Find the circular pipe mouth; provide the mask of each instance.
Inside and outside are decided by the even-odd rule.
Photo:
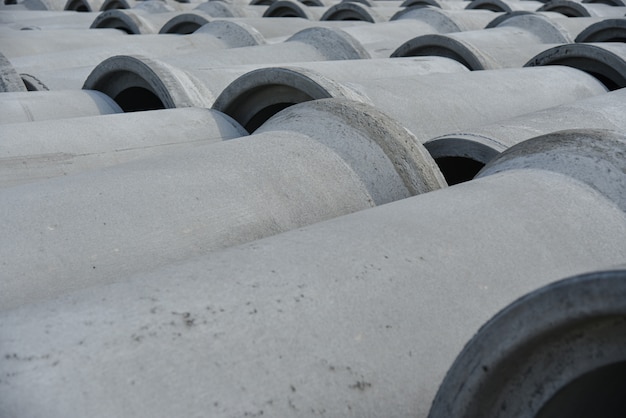
[[[131,7],[126,0],[105,0],[100,9],[100,11],[116,10],[123,9],[130,9]]]
[[[182,13],[172,18],[163,25],[159,31],[160,34],[179,34],[184,35],[193,33],[199,29],[204,25],[210,23],[208,16],[203,16],[197,13]]]
[[[425,142],[424,145],[439,167],[447,182],[450,185],[461,183],[473,179],[487,163],[499,155],[507,147],[491,138],[469,134],[452,134],[434,138]]]
[[[506,3],[496,0],[472,0],[465,9],[472,10],[489,10],[495,12],[512,12],[513,10]]]
[[[626,161],[623,157],[626,153],[626,133],[607,129],[569,129],[538,136],[518,143],[505,150],[486,164],[476,177],[478,178],[509,170],[530,168],[551,171],[570,177],[586,184],[611,201],[618,207],[626,212]]]
[[[580,3],[572,1],[562,0],[557,0],[555,1],[551,1],[547,3],[543,6],[536,10],[539,12],[553,12],[562,14],[568,17],[590,17],[591,15],[587,9]]]
[[[271,117],[285,108],[298,103],[319,99],[343,96],[344,89],[337,83],[309,70],[298,68],[275,67],[271,68],[263,68],[246,73],[234,81],[222,91],[212,107],[230,116],[242,125],[247,131],[252,133]]]
[[[470,70],[485,70],[486,66],[482,59],[478,50],[466,42],[449,37],[445,35],[432,34],[416,37],[406,42],[396,49],[391,55],[391,57],[430,56],[438,56],[452,59],[462,64]]]
[[[602,19],[604,20],[591,25],[584,30],[576,37],[575,42],[579,43],[602,42],[617,42],[626,43],[626,19]]]
[[[20,74],[21,80],[25,87],[27,91],[48,91],[49,89],[44,83],[35,77],[29,74]]]
[[[311,13],[308,13],[305,5],[297,2],[287,1],[283,0],[279,0],[272,3],[262,15],[264,17],[297,17],[309,20],[315,20]]]
[[[85,12],[90,12],[92,11],[90,5],[84,0],[69,0],[66,4],[64,10],[68,11]]]
[[[465,346],[448,371],[432,405],[429,418],[457,416],[473,417],[490,416],[531,416],[536,418],[593,416],[622,417],[626,415],[626,403],[623,395],[626,390],[626,267],[590,273],[555,282],[532,292],[513,302],[488,321]]]
[[[562,45],[551,48],[535,56],[524,67],[536,66],[557,65],[568,66],[586,72],[599,80],[611,91],[626,87],[626,60],[619,55],[626,55],[626,50],[623,44],[569,44],[567,45]],[[614,53],[611,49],[615,49],[618,53]]]
[[[357,3],[339,3],[331,7],[324,13],[320,19],[322,21],[364,21],[374,23],[379,20],[370,12],[366,8],[363,4]]]
[[[108,95],[126,112],[182,107],[210,107],[211,94],[196,81],[183,71],[159,61],[137,56],[115,56],[105,60],[93,69],[83,85],[83,89],[100,91]]]
[[[118,29],[130,35],[141,34],[143,29],[140,29],[148,24],[144,23],[140,17],[134,14],[129,14],[121,10],[114,9],[116,10],[108,10],[99,14],[92,23],[90,27],[91,29],[106,28]]]

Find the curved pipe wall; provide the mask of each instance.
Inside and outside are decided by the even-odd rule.
[[[7,92],[0,95],[0,124],[5,124],[77,117],[109,114],[122,112],[121,108],[108,96],[98,91],[86,90],[68,90],[62,91]]]
[[[537,136],[565,129],[609,129],[626,132],[626,119],[623,115],[623,105],[626,100],[626,88],[612,92],[603,94],[555,107],[527,114],[508,120],[501,120],[496,123],[456,133],[451,133],[425,141],[425,146],[444,174],[449,184],[453,184],[472,179],[482,167],[505,150],[521,142]]]
[[[2,308],[40,300],[74,289],[91,286],[223,248],[443,187],[445,182],[435,163],[414,137],[389,117],[366,105],[343,101],[309,102],[286,110],[266,125],[262,133],[218,143],[190,146],[169,154],[142,159],[111,167],[0,190],[4,239],[0,246],[10,263],[3,265],[0,298]]]
[[[606,88],[597,80],[584,72],[564,67],[555,66],[543,68],[545,72],[527,72],[529,68],[423,75],[418,76],[371,79],[360,82],[345,83],[343,91],[353,91],[366,98],[379,109],[395,118],[414,134],[422,142],[455,129],[469,129],[473,127],[606,92]],[[272,114],[272,106],[281,103],[297,103],[308,96],[297,92],[322,92],[326,96],[336,94],[338,82],[327,82],[333,78],[333,73],[318,74],[314,71],[286,67],[282,68],[264,68],[245,74],[226,87],[215,103],[214,108],[230,115],[246,128],[253,120],[256,127]],[[275,91],[291,91],[291,96],[274,99]],[[322,98],[309,94],[310,99]]]
[[[214,110],[198,108],[182,108],[75,118],[69,118],[23,123],[0,124],[0,135],[2,139],[2,158],[0,162],[0,187],[7,187],[28,182],[114,165],[155,155],[165,155],[178,149],[245,136],[247,132],[231,118]]]
[[[619,417],[626,413],[621,395],[626,389],[626,351],[626,267],[600,270],[552,283],[523,296],[502,310],[486,323],[465,347],[448,372],[438,392],[429,415],[430,418],[496,416],[503,408],[512,416],[529,416],[540,418],[555,416],[575,416],[581,413],[597,413],[607,417]]]
[[[531,168],[513,170],[346,216],[162,269],[143,273],[115,285],[96,287],[55,300],[2,313],[1,320],[3,384],[0,407],[4,415],[45,413],[46,417],[64,417],[77,411],[86,416],[134,416],[136,411],[149,415],[188,416],[201,409],[215,417],[251,414],[270,416],[353,416],[357,417],[426,416],[438,387],[459,352],[484,323],[518,298],[558,279],[622,262],[626,249],[626,215],[611,202],[583,182],[561,174]],[[501,341],[516,336],[514,327],[501,336]],[[594,146],[581,133],[581,146]]]
[[[614,90],[626,87],[626,44],[620,43],[596,43],[594,44],[571,44],[556,46],[545,51],[534,57],[524,65],[528,67],[533,66],[539,66],[558,65],[567,66],[584,71],[592,75],[605,84],[608,89]]]

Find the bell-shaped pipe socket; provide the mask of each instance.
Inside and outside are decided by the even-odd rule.
[[[621,263],[626,252],[626,216],[618,207],[586,184],[560,173],[529,168],[509,171],[391,203],[182,262],[154,265],[136,274],[117,274],[118,284],[96,286],[1,314],[3,399],[1,412],[18,410],[30,416],[68,417],[78,410],[89,416],[106,415],[127,418],[140,409],[145,415],[192,416],[200,410],[218,418],[253,414],[276,417],[319,414],[354,417],[427,416],[438,388],[458,355],[483,325],[517,299],[563,278]],[[527,346],[531,354],[543,336],[553,335],[560,347],[570,347],[562,356],[573,355],[576,341],[591,340],[590,358],[613,361],[612,352],[624,356],[624,316],[605,316],[616,303],[623,308],[626,297],[622,287],[586,286],[576,298],[560,292],[532,313],[497,330],[484,350],[489,359],[506,351],[498,349],[547,323],[552,334],[541,333]],[[546,386],[580,372],[577,358],[546,356],[544,365],[509,374],[516,362],[502,363],[504,374],[514,379],[552,371],[534,397],[560,386]],[[510,395],[516,404],[531,399],[515,390],[500,392],[501,386],[473,386],[474,379],[486,379],[495,365],[477,361],[462,366],[454,395],[465,387]],[[583,323],[597,312],[606,323],[605,334],[576,332],[564,336],[554,320],[581,311]],[[36,242],[68,226],[40,218],[48,212],[40,211],[37,218],[43,230]],[[88,209],[93,234],[95,223],[106,222],[95,204]],[[602,390],[610,381],[611,373],[588,382]],[[81,277],[85,279],[103,267],[98,257]],[[29,272],[41,260],[39,251],[22,272]],[[172,382],[194,382],[181,390],[172,390]],[[181,218],[179,213],[158,227],[168,227]],[[486,416],[488,405],[480,401],[478,416]],[[605,341],[617,341],[618,345],[607,345],[606,357],[602,355]],[[151,235],[136,248],[154,241],[154,227]],[[145,218],[150,206],[144,206],[137,218]],[[102,251],[90,255],[114,252],[102,242]],[[330,124],[326,116],[313,130]],[[14,242],[27,232],[22,230],[10,239]],[[169,189],[161,189],[160,206]],[[178,178],[177,187],[189,185]],[[30,239],[24,249],[34,247]]]
[[[451,185],[472,179],[488,163],[504,151],[522,142],[537,136],[549,134],[555,131],[566,129],[606,129],[626,132],[626,120],[623,116],[623,105],[626,98],[626,88],[539,111],[460,132],[447,134],[428,140],[423,144],[437,163]]]
[[[571,44],[556,46],[541,53],[529,60],[525,65],[526,67],[556,65],[568,66],[589,73],[605,84],[609,90],[614,90],[626,87],[626,44],[622,43],[600,43],[586,44],[576,43]]]
[[[575,41],[579,43],[610,42],[626,42],[626,18],[616,19],[608,19],[603,19],[596,23],[589,26],[578,35]]]
[[[554,282],[524,295],[507,306],[485,323],[466,345],[453,363],[437,393],[428,418],[496,416],[506,409],[507,415],[546,418],[556,416],[568,417],[595,414],[610,418],[623,417],[626,413],[623,395],[626,388],[626,265],[579,275]]]
[[[1,281],[0,308],[57,295],[70,290],[102,283],[225,247],[253,240],[341,215],[445,187],[445,181],[431,157],[413,135],[391,118],[368,105],[349,101],[332,99],[308,102],[285,110],[266,123],[263,129],[251,136],[210,144],[195,144],[161,155],[142,158],[122,164],[1,190],[2,221],[8,228],[5,235],[10,265],[3,265],[3,277],[15,279]],[[33,239],[39,244],[26,251]]]
[[[538,9],[539,12],[557,12],[569,17],[611,17],[615,18],[622,17],[626,14],[626,7],[617,7],[599,3],[592,4],[568,0],[551,0]]]

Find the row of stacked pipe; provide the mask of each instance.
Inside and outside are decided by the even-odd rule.
[[[344,417],[622,417],[626,415],[626,6],[622,0],[601,2],[497,0],[342,1],[262,1],[4,0],[0,15],[0,417]]]

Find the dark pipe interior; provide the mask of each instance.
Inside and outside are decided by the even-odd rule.
[[[159,98],[152,92],[146,89],[139,87],[132,87],[124,90],[114,97],[114,101],[122,108],[124,112],[128,112],[150,110],[164,109],[166,107]]]
[[[464,157],[442,157],[434,159],[436,162],[449,185],[452,185],[464,182],[473,179],[478,172],[484,167],[483,163]]]
[[[584,375],[573,381],[563,388],[545,404],[535,418],[587,418],[591,417],[614,418],[626,418],[626,362],[621,362],[599,368]]]
[[[259,111],[246,123],[244,127],[248,132],[252,133],[257,129],[266,121],[271,117],[282,110],[286,108],[295,104],[296,103],[278,103],[267,106]]]

